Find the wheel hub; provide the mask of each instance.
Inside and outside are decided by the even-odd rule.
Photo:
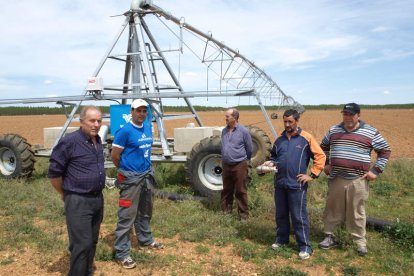
[[[208,188],[212,190],[222,190],[222,174],[221,155],[215,154],[209,154],[204,157],[200,162],[198,170],[199,176],[202,183]]]
[[[221,175],[222,173],[222,168],[220,166],[216,166],[214,169],[214,173],[218,175]]]
[[[3,147],[1,148],[0,149],[0,170],[1,174],[6,175],[10,175],[14,173],[16,169],[16,158],[13,152],[9,148]]]

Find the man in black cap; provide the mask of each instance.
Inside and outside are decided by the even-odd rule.
[[[364,256],[368,253],[366,242],[366,222],[365,203],[368,198],[368,181],[372,181],[376,179],[379,174],[383,172],[391,153],[390,147],[386,141],[381,135],[377,129],[360,120],[360,108],[358,104],[354,103],[349,103],[344,105],[342,112],[343,119],[342,123],[331,127],[323,139],[321,145],[327,157],[324,171],[328,178],[328,191],[326,205],[323,218],[324,225],[325,239],[318,245],[322,249],[328,249],[338,244],[333,234],[334,227],[344,222],[348,231],[351,233],[353,240],[357,247],[357,251],[360,256]],[[377,159],[371,168],[371,159],[370,155],[372,150],[376,151]]]

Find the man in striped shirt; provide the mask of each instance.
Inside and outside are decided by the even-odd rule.
[[[328,183],[328,194],[323,218],[326,237],[318,246],[322,249],[328,249],[338,244],[333,235],[333,228],[344,221],[347,229],[351,234],[359,255],[363,256],[367,254],[366,236],[366,222],[365,203],[368,198],[368,182],[376,179],[379,174],[383,172],[391,152],[390,148],[386,140],[382,136],[377,129],[360,120],[360,108],[358,104],[354,103],[350,103],[345,105],[342,111],[343,122],[330,128],[328,132],[322,140],[321,147],[325,152],[327,159],[324,171],[329,178]],[[375,163],[371,167],[371,153],[372,149],[376,152],[377,156]]]

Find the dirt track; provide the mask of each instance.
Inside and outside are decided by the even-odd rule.
[[[376,127],[387,140],[391,146],[392,150],[392,158],[403,157],[407,157],[414,158],[414,143],[411,138],[414,137],[414,129],[413,125],[414,117],[414,110],[410,109],[381,109],[379,110],[362,110],[361,119]],[[38,116],[0,116],[0,134],[9,133],[17,133],[27,138],[32,145],[43,144],[43,128],[48,127],[62,126],[66,118],[62,115],[40,115]],[[311,110],[304,113],[300,121],[300,126],[304,129],[313,134],[319,142],[331,125],[340,122],[341,115],[339,110]],[[264,117],[260,111],[241,111],[240,122],[245,125],[255,125],[266,131],[273,141],[274,140],[269,129],[264,121]],[[224,111],[216,111],[212,112],[198,112],[205,126],[217,126],[224,125]],[[187,119],[167,121],[166,126],[168,136],[172,138],[174,127],[184,127],[189,122],[195,122],[195,120]],[[280,118],[272,121],[275,127],[278,132],[282,130],[281,112],[277,112]]]

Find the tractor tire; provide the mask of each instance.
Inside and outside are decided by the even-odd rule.
[[[187,180],[192,186],[193,190],[202,196],[210,197],[220,193],[223,187],[222,174],[221,149],[220,140],[220,136],[211,136],[203,139],[193,147],[189,155],[187,155],[186,168],[186,174]]]
[[[30,145],[25,138],[17,134],[6,134],[4,135],[0,135],[0,178],[8,179],[15,178],[21,178],[30,177],[34,169],[34,165],[35,161],[34,154],[32,150]]]
[[[260,165],[265,161],[269,159],[271,150],[272,148],[272,144],[269,138],[265,132],[261,129],[255,126],[247,126],[247,127],[252,138],[253,150],[250,164],[254,168]]]

